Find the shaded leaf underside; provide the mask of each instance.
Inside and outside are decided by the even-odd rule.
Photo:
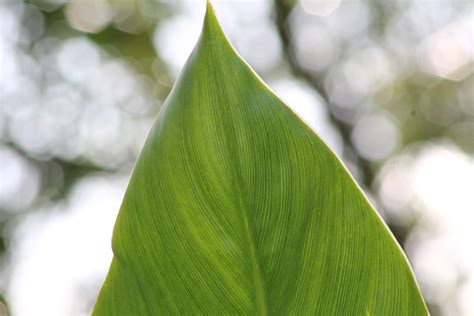
[[[94,310],[95,315],[223,314],[370,315],[423,315],[427,312],[410,268],[399,246],[339,160],[311,129],[271,92],[231,47],[221,30],[211,8],[208,8],[201,37],[158,117],[133,172],[114,230],[113,242],[114,258]]]

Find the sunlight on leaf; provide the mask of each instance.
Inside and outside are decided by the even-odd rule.
[[[299,315],[426,315],[427,311],[410,267],[400,247],[338,158],[316,134],[266,86],[234,50],[223,34],[209,3],[201,36],[155,123],[133,172],[114,230],[113,241],[114,258],[94,310],[95,315],[227,314],[262,315],[288,314]]]

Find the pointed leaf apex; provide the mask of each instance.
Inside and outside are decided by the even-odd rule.
[[[213,7],[210,0],[206,0],[206,12],[203,25],[200,41],[204,46],[208,46],[214,48],[216,47],[216,45],[222,48],[225,47],[230,48],[234,51],[232,44],[230,43],[220,25]],[[204,45],[204,42],[209,43]]]
[[[204,30],[207,29],[207,30],[212,32],[223,33],[223,32],[220,26],[213,7],[210,1],[211,0],[206,0],[206,12],[204,22]]]
[[[212,4],[211,4],[210,0],[206,0],[206,14],[211,10],[213,10]]]
[[[215,23],[216,21],[217,23],[217,19],[215,15],[215,12],[210,0],[206,0],[206,8],[205,21],[206,23],[211,22]]]

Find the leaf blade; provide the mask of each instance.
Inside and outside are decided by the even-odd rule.
[[[150,314],[216,314],[220,313],[257,314],[427,314],[426,308],[406,259],[388,230],[340,161],[316,134],[267,87],[235,52],[224,36],[213,13],[212,8],[208,7],[201,37],[157,119],[135,168],[116,223],[113,240],[114,257],[112,266],[95,307],[94,314],[108,314],[121,309]]]

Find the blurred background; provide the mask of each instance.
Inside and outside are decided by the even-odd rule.
[[[112,257],[110,245],[113,224],[132,168],[152,123],[198,37],[205,9],[205,1],[107,0],[0,0],[0,316],[9,309],[12,315],[86,315],[90,312]],[[379,210],[406,251],[433,315],[474,315],[474,230],[472,226],[474,215],[474,3],[470,0],[397,1],[289,0],[215,1],[214,6],[223,28],[236,48],[263,79],[319,133],[343,160]]]

